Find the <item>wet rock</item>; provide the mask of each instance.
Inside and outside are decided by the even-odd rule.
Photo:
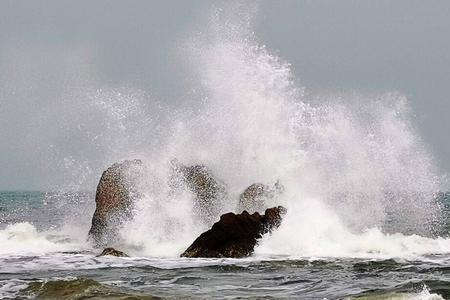
[[[210,226],[219,218],[224,203],[227,197],[227,190],[226,185],[215,177],[210,169],[203,165],[185,166],[175,160],[172,162],[173,174],[171,181],[172,188],[179,189],[186,187],[194,194],[194,211],[205,225]]]
[[[121,251],[119,251],[113,248],[109,247],[110,248],[105,248],[99,256],[108,256],[125,257],[129,257],[128,255]]]
[[[120,163],[116,163],[103,172],[97,188],[95,200],[96,204],[96,208],[92,220],[92,225],[89,234],[89,238],[93,241],[98,248],[117,243],[118,231],[124,222],[132,218],[132,213],[136,199],[141,197],[139,186],[144,176],[144,167],[141,160],[127,160]]]
[[[264,216],[256,212],[250,215],[246,210],[240,214],[228,213],[221,216],[219,221],[214,224],[211,229],[201,234],[185,252],[180,257],[199,258],[197,257],[212,258],[224,257],[237,258],[247,257],[252,254],[255,246],[262,235],[270,232],[281,224],[282,218],[286,211],[285,207],[277,206],[266,210]]]
[[[249,186],[240,196],[237,211],[241,212],[245,210],[251,213],[256,212],[262,213],[267,205],[266,201],[272,199],[283,192],[284,188],[278,180],[272,187],[268,186],[261,183],[255,183]]]

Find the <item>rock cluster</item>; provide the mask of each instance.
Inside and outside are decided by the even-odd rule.
[[[283,187],[278,182],[272,187],[257,183],[250,186],[240,195],[238,207],[239,214],[231,213],[221,214],[225,202],[228,198],[226,185],[215,177],[210,169],[203,165],[186,166],[173,160],[169,186],[175,192],[188,189],[194,196],[194,210],[197,214],[199,220],[207,227],[213,226],[209,230],[201,234],[181,256],[186,257],[228,257],[239,258],[251,255],[259,239],[279,226],[286,209],[281,206],[266,209],[264,214],[260,214],[267,205],[266,200],[272,199],[283,191]],[[95,198],[96,206],[92,221],[89,237],[98,248],[118,244],[118,232],[122,225],[133,217],[134,202],[141,197],[141,184],[145,175],[145,168],[141,160],[127,160],[120,163],[116,163],[103,172],[98,185]],[[123,252],[110,248],[106,248],[101,255],[127,256]]]

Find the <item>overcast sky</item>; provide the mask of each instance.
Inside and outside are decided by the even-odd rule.
[[[184,105],[180,99],[187,98],[186,74],[177,57],[187,35],[198,29],[197,20],[205,14],[210,1],[136,1],[70,1],[58,0],[36,1],[2,0],[0,4],[0,189],[44,189],[52,186],[55,180],[64,180],[63,176],[56,176],[51,172],[72,162],[64,154],[78,151],[95,160],[100,151],[83,147],[82,139],[72,143],[76,138],[69,123],[84,124],[79,118],[88,113],[84,100],[87,91],[91,97],[110,98],[97,90],[106,86],[141,92],[170,105]],[[415,123],[443,171],[450,171],[450,24],[450,1],[386,0],[369,1],[359,0],[334,1],[304,0],[267,1],[259,1],[255,32],[261,43],[290,63],[299,81],[309,89],[318,91],[353,90],[373,92],[398,91],[407,96],[413,109]],[[56,159],[66,158],[53,167],[52,151],[57,152]]]

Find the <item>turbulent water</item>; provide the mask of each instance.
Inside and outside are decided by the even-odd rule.
[[[446,184],[426,146],[416,131],[407,99],[401,93],[310,93],[294,76],[290,65],[275,55],[258,41],[252,26],[253,8],[246,5],[232,5],[224,9],[213,10],[207,22],[183,41],[179,53],[190,72],[193,86],[182,109],[167,107],[138,93],[99,90],[65,107],[53,107],[55,118],[64,118],[65,131],[54,136],[88,141],[87,149],[64,149],[64,139],[52,141],[53,161],[66,167],[67,184],[55,189],[69,192],[4,192],[0,194],[0,298],[11,299],[104,299],[200,298],[405,299],[450,299],[450,282],[449,195],[442,193]],[[204,164],[227,185],[228,196],[219,208],[222,213],[236,210],[239,194],[252,183],[259,182],[270,184],[279,181],[285,190],[282,194],[267,201],[266,206],[283,205],[288,210],[279,229],[260,240],[253,256],[246,259],[183,259],[178,256],[207,227],[196,220],[192,193],[172,193],[168,181],[170,165],[174,158],[185,164]],[[143,195],[137,199],[133,218],[120,231],[120,249],[130,254],[130,258],[95,257],[100,252],[86,241],[94,206],[94,191],[80,192],[81,186],[94,186],[104,168],[111,163],[126,158],[142,158],[148,171],[142,183]],[[102,159],[89,160],[93,153]],[[60,158],[62,152],[71,154]]]
[[[320,257],[320,253],[315,256],[296,257],[289,253],[282,255],[272,255],[260,254],[267,245],[263,244],[255,256],[245,259],[187,259],[149,255],[142,249],[128,249],[131,258],[96,257],[99,251],[92,248],[85,240],[86,231],[73,227],[89,222],[90,215],[81,213],[68,223],[66,216],[68,211],[74,211],[82,205],[92,208],[93,194],[61,194],[30,192],[0,192],[0,221],[2,225],[0,232],[0,299],[115,299],[192,298],[221,298],[278,299],[289,298],[312,299],[450,299],[450,254],[446,254],[449,250],[450,242],[444,239],[429,239],[403,235],[384,236],[379,233],[371,233],[357,241],[340,240],[340,245],[361,243],[365,250],[356,248],[345,257]],[[450,198],[448,194],[442,201],[449,203]],[[329,253],[332,249],[323,249]]]

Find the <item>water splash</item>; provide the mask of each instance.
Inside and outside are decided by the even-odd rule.
[[[55,152],[54,161],[61,157],[58,153],[72,153],[59,160],[71,172],[67,182],[74,182],[73,188],[85,182],[93,182],[107,165],[126,158],[141,158],[148,164],[144,195],[137,203],[135,218],[121,232],[129,247],[151,256],[178,256],[205,227],[196,220],[193,210],[193,196],[190,192],[172,193],[169,185],[170,163],[174,158],[187,165],[203,164],[228,185],[228,202],[221,208],[221,212],[235,211],[240,192],[255,182],[271,184],[279,180],[284,187],[283,195],[267,202],[267,206],[282,204],[289,210],[280,230],[263,240],[257,254],[355,256],[379,252],[388,255],[400,255],[398,249],[411,253],[443,252],[449,249],[447,240],[423,238],[412,234],[431,236],[440,230],[441,210],[434,198],[440,187],[439,176],[435,170],[432,157],[416,132],[406,97],[397,92],[367,95],[354,92],[328,95],[311,94],[296,80],[290,64],[274,54],[258,41],[252,26],[256,7],[239,2],[215,10],[202,29],[184,41],[182,57],[188,61],[192,72],[193,92],[189,94],[195,102],[190,110],[167,109],[149,97],[126,89],[90,89],[82,102],[67,100],[63,110],[45,110],[49,118],[64,124],[64,135],[57,131],[47,137]],[[369,240],[381,247],[366,247]],[[423,243],[429,243],[430,247],[420,248]]]
[[[378,250],[363,246],[370,240],[383,244],[398,239],[393,250],[379,248],[379,252],[400,254],[397,248],[405,244],[419,245],[425,241],[418,237],[401,235],[408,234],[430,235],[439,227],[440,209],[433,198],[439,189],[439,178],[434,168],[432,158],[414,128],[406,97],[397,92],[373,95],[353,93],[324,96],[310,96],[296,82],[289,64],[273,54],[259,43],[251,28],[250,15],[232,17],[229,10],[217,9],[210,20],[208,29],[188,40],[187,53],[200,86],[195,94],[200,102],[200,109],[189,112],[179,112],[170,120],[165,140],[148,160],[153,166],[152,177],[164,187],[167,167],[166,162],[175,157],[186,164],[205,164],[227,183],[230,191],[230,199],[223,212],[236,209],[238,195],[249,185],[256,182],[270,183],[280,180],[285,187],[285,194],[269,205],[282,204],[289,209],[283,227],[262,243],[262,252],[276,254],[314,255],[322,246],[345,248],[334,255],[356,255],[355,251],[370,253]],[[175,199],[166,199],[167,191],[160,192],[150,189],[133,228],[142,226],[139,235],[147,233],[154,247],[163,240],[187,241],[186,236],[192,236],[203,228],[193,225],[188,195]],[[427,251],[448,251],[448,242],[435,240]],[[169,228],[186,228],[176,234]],[[322,253],[333,256],[333,250]],[[395,234],[385,236],[382,231]]]

